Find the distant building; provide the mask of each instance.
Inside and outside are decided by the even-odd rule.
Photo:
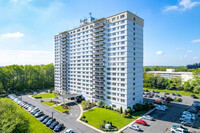
[[[186,69],[196,69],[200,68],[200,63],[196,63],[194,64],[185,66],[188,68]]]
[[[192,79],[192,72],[175,72],[175,69],[166,69],[166,71],[150,71],[146,73],[158,74],[162,77],[169,79],[176,78],[177,77],[181,77],[182,81],[183,82],[188,81],[186,80]]]

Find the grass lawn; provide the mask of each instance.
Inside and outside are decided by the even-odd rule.
[[[85,120],[87,120],[89,124],[99,129],[100,129],[100,125],[104,124],[103,123],[103,120],[109,121],[110,122],[119,129],[125,126],[131,122],[136,119],[141,115],[145,113],[146,113],[146,111],[134,113],[133,115],[136,117],[132,118],[123,118],[118,112],[111,110],[103,108],[99,108],[98,107],[94,108],[90,110],[83,113],[84,116],[86,116]]]
[[[53,98],[59,96],[53,93],[41,93],[43,94],[38,94],[32,97],[36,97],[47,98]]]
[[[48,106],[53,106],[55,104],[53,102],[46,101],[42,102],[42,103]]]
[[[64,111],[69,111],[69,109],[63,109],[62,106],[53,106],[55,107],[51,107],[58,111],[62,113],[66,112]]]
[[[193,94],[199,97],[200,97],[200,94],[196,94],[191,92],[181,91],[170,90],[164,89],[150,88],[144,88],[144,90],[154,91],[153,90],[155,91],[162,92],[166,91],[168,93],[173,93],[182,95],[187,96],[191,96]]]
[[[30,133],[42,133],[40,132],[45,133],[53,133],[53,131],[47,127],[42,123],[39,121],[29,113],[22,108],[14,102],[11,100],[7,98],[4,98],[6,102],[12,102],[15,106],[16,104],[17,110],[17,111],[24,115],[25,117],[29,119],[30,123]]]

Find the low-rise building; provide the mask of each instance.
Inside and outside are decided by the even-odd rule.
[[[188,81],[186,80],[192,79],[192,72],[175,72],[175,69],[166,69],[166,71],[148,71],[147,73],[157,74],[161,76],[162,77],[169,79],[176,78],[177,77],[181,77],[182,81],[183,82]]]

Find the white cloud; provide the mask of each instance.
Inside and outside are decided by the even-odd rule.
[[[192,53],[194,51],[190,50],[187,50],[186,53]]]
[[[16,33],[12,33],[0,34],[0,37],[5,38],[19,38],[24,36],[24,34],[19,32],[14,32]]]
[[[161,51],[157,51],[156,54],[159,55],[163,54],[163,52]]]
[[[198,40],[192,40],[192,43],[199,43],[200,41],[200,39],[196,39]]]
[[[198,60],[200,58],[196,56],[197,57],[193,57],[194,60]]]
[[[167,6],[165,7],[163,11],[165,12],[170,11],[179,10],[180,11],[184,11],[190,9],[192,9],[194,6],[199,5],[200,5],[200,2],[195,2],[197,1],[192,2],[192,0],[180,0],[178,4],[177,5]]]
[[[53,63],[54,58],[53,53],[54,52],[48,51],[35,51],[27,50],[29,51],[23,50],[0,50],[0,66],[13,65],[11,64],[26,65],[28,64],[33,65],[44,64]]]

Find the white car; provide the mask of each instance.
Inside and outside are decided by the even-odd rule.
[[[171,128],[171,132],[174,133],[187,133],[188,131],[188,129],[183,127],[180,125],[173,125]]]
[[[153,118],[153,117],[149,115],[144,115],[142,116],[144,119],[151,120],[152,122]]]
[[[197,119],[193,116],[189,115],[182,115],[183,118],[192,118],[190,119],[194,120]]]
[[[68,129],[64,132],[67,133],[73,133],[73,129]]]
[[[131,125],[128,127],[134,130],[140,131],[141,130],[139,126],[137,125]]]
[[[163,107],[159,106],[158,105],[155,109],[163,111],[165,111],[165,109]]]

